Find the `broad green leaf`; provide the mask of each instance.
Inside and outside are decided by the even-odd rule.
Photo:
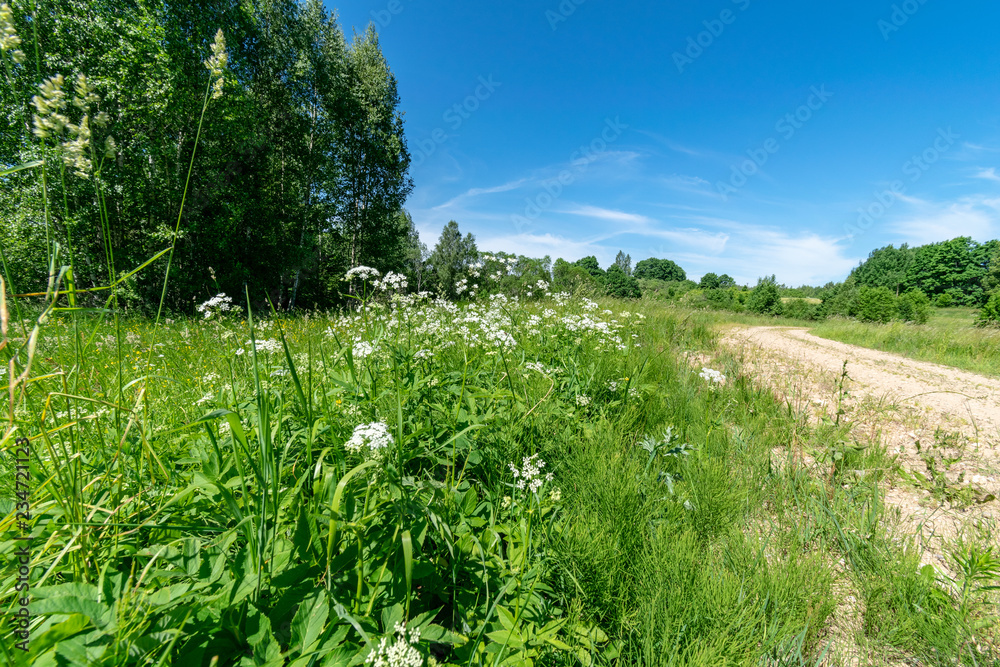
[[[319,589],[310,595],[302,601],[292,621],[291,630],[291,646],[305,653],[319,637],[323,630],[329,615],[329,605],[325,589]]]

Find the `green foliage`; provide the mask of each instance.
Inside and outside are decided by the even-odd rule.
[[[641,261],[637,263],[633,274],[637,279],[656,280],[671,282],[678,282],[686,280],[686,274],[682,268],[672,261],[667,259],[650,258]]]
[[[911,290],[900,296],[897,300],[898,315],[901,320],[918,324],[925,324],[929,321],[931,306],[930,299],[922,291],[916,290]]]
[[[718,287],[721,289],[728,289],[736,287],[736,283],[734,279],[729,275],[724,273],[718,277]]]
[[[576,261],[575,265],[584,269],[592,276],[602,282],[604,281],[605,275],[605,271],[600,266],[595,256],[588,256]]]
[[[898,249],[891,245],[872,251],[866,260],[858,267],[852,271],[851,276],[857,284],[872,287],[885,287],[897,294],[907,283],[907,277],[909,269],[914,262],[915,251],[904,244]]]
[[[942,308],[947,308],[956,305],[956,300],[953,293],[949,292],[939,294],[935,300],[935,306]]]
[[[884,287],[897,295],[907,291],[920,290],[936,302],[946,293],[951,296],[943,298],[945,303],[952,302],[956,305],[979,305],[985,300],[985,294],[996,282],[990,275],[998,247],[997,240],[980,244],[967,237],[960,237],[945,242],[910,248],[905,244],[897,249],[892,245],[872,251],[867,260],[852,272],[849,281],[859,286]]]
[[[586,269],[575,263],[571,264],[560,258],[556,260],[553,269],[553,286],[555,290],[574,294],[593,295],[603,291],[600,284]]]
[[[768,277],[760,278],[756,286],[751,292],[746,301],[747,310],[755,314],[775,316],[781,315],[784,310],[784,305],[781,299],[775,275]]]
[[[977,305],[983,302],[984,296],[982,283],[987,274],[989,260],[996,250],[998,242],[992,241],[981,245],[967,237],[960,237],[941,243],[925,245],[915,249],[913,262],[907,272],[906,286],[921,290],[932,298],[948,292],[955,298],[957,305]]]
[[[895,294],[886,287],[870,287],[863,284],[858,290],[856,297],[856,304],[853,309],[855,315],[859,321],[885,323],[890,322],[899,315]]]
[[[479,255],[474,236],[470,233],[462,236],[457,222],[451,221],[444,227],[437,245],[427,261],[434,276],[434,287],[440,295],[450,298],[456,298],[460,291],[465,292],[466,286],[460,286],[460,281],[464,279],[468,280],[470,267],[477,261]]]
[[[622,269],[626,276],[632,276],[632,272],[631,259],[630,255],[626,255],[623,251],[619,251],[615,260],[615,265]]]
[[[1000,290],[992,292],[987,301],[978,312],[975,323],[979,327],[1000,325]]]
[[[616,264],[609,267],[605,279],[605,287],[607,295],[612,297],[626,299],[636,299],[641,298],[642,293],[637,280],[633,277],[626,274],[622,268]]]
[[[705,274],[701,279],[698,285],[700,289],[707,289],[712,290],[720,288],[720,280],[717,274],[711,272]]]
[[[20,2],[13,13],[25,51],[33,56],[11,71],[0,107],[9,129],[0,136],[0,163],[13,166],[40,158],[41,144],[31,133],[37,82],[62,74],[70,101],[77,75],[85,74],[94,94],[87,159],[75,161],[69,136],[48,136],[48,182],[60,206],[49,207],[49,221],[43,213],[38,169],[7,177],[0,198],[0,242],[8,253],[12,279],[20,291],[41,291],[48,276],[38,274],[55,240],[71,258],[78,289],[110,283],[112,272],[129,271],[173,243],[173,228],[185,198],[179,237],[172,254],[167,307],[184,313],[219,290],[238,294],[246,283],[255,301],[330,306],[340,302],[340,279],[350,267],[365,263],[382,271],[403,269],[406,236],[399,234],[398,214],[412,185],[406,175],[409,165],[395,80],[371,29],[347,43],[335,17],[317,1],[261,3],[178,2],[154,8],[146,4],[57,0],[40,5]],[[220,27],[228,43],[228,66],[220,71],[220,95],[205,113],[200,134],[196,132],[209,73],[203,63]],[[139,273],[134,288],[146,310],[159,303],[162,283],[154,273]],[[197,139],[197,163],[188,184],[187,173]],[[84,168],[59,169],[63,157]],[[79,123],[81,112],[70,106],[69,121]],[[98,297],[80,296],[89,305],[101,305]],[[106,239],[114,249],[114,261],[108,256]]]
[[[824,319],[825,313],[822,304],[811,303],[809,300],[800,298],[791,298],[784,301],[783,316],[792,319],[815,321]]]

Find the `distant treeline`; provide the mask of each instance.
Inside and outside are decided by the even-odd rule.
[[[912,248],[905,244],[898,248],[892,245],[872,251],[867,259],[854,269],[845,281],[817,287],[805,286],[794,288],[778,284],[773,276],[761,279],[754,288],[729,285],[714,274],[707,274],[698,285],[690,281],[659,286],[666,298],[678,298],[689,304],[805,319],[821,319],[835,315],[882,322],[896,320],[926,322],[931,305],[942,307],[957,306],[984,307],[991,302],[1000,310],[1000,241],[993,240],[980,244],[966,236],[951,240]]]

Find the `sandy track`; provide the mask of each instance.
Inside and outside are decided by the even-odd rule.
[[[979,499],[1000,496],[1000,380],[949,367],[819,338],[805,329],[777,327],[736,328],[725,335],[722,343],[742,359],[745,369],[754,373],[797,410],[806,411],[812,419],[835,416],[839,393],[838,383],[846,360],[848,378],[845,382],[844,419],[850,421],[856,436],[883,442],[905,472],[929,474],[925,458],[931,452],[953,488],[968,487],[969,494]],[[1000,500],[956,506],[927,491],[896,479],[886,491],[886,502],[900,509],[902,521],[923,538],[928,560],[939,559],[940,548],[972,521],[1000,519]]]

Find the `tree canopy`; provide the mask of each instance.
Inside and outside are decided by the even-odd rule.
[[[339,278],[351,267],[364,263],[382,270],[401,268],[407,260],[407,237],[399,213],[410,190],[409,161],[396,82],[372,27],[348,42],[334,15],[318,1],[174,2],[156,6],[100,0],[53,0],[34,16],[13,13],[25,52],[34,55],[36,27],[39,58],[29,57],[11,71],[0,109],[5,121],[0,138],[0,164],[9,167],[48,156],[51,205],[46,218],[36,169],[5,176],[0,201],[0,240],[16,289],[31,292],[44,282],[49,247],[58,241],[73,264],[77,288],[109,283],[109,273],[129,271],[172,244],[175,223],[184,202],[167,295],[168,306],[182,310],[216,292],[242,293],[244,283],[259,300],[269,295],[275,302],[331,305],[339,300]],[[45,80],[51,94],[72,97],[81,80],[90,88],[88,108],[66,107],[67,119],[77,128],[89,123],[89,136],[70,128],[39,137],[31,122],[40,112],[31,101]],[[224,60],[198,135],[203,99],[213,76],[204,65],[219,29],[224,34]],[[137,305],[158,301],[163,271],[140,272],[133,286]],[[60,170],[60,158],[87,142],[70,169]]]
[[[685,271],[673,261],[666,259],[650,258],[641,261],[636,264],[633,274],[637,279],[650,279],[668,281],[682,281],[687,279]]]

